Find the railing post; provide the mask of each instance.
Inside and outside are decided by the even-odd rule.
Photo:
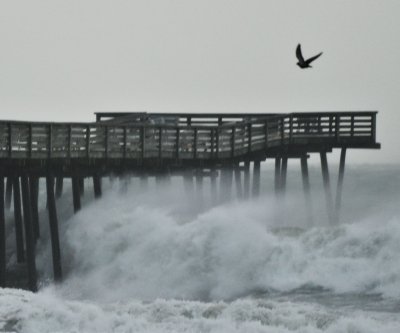
[[[86,127],[86,156],[89,160],[90,156],[90,151],[89,153],[90,145],[90,127],[88,124]]]
[[[161,161],[162,157],[162,128],[160,125],[159,130],[159,140],[158,144],[159,148],[158,157]]]
[[[109,130],[108,126],[104,126],[104,135],[105,151],[105,157],[107,160],[108,156],[108,135]]]
[[[283,144],[284,140],[284,117],[281,117],[280,120],[281,125],[280,128],[281,144]]]
[[[211,135],[210,133],[211,137],[211,144],[210,142],[211,148],[211,158],[214,158],[214,137],[215,133],[213,128],[210,129]]]
[[[145,155],[145,129],[144,125],[143,125],[140,130],[140,135],[141,139],[140,137],[141,147],[141,158],[143,162]]]
[[[233,158],[235,154],[235,126],[232,127],[231,138],[231,157]]]
[[[52,126],[50,123],[48,126],[48,159],[51,159],[52,155]]]
[[[252,123],[248,124],[248,153],[251,153],[252,149],[252,124],[250,124]]]
[[[12,156],[12,126],[9,122],[7,125],[8,129],[8,157],[11,158]]]
[[[289,118],[289,143],[292,143],[293,135],[293,115],[290,115]]]
[[[268,121],[266,120],[264,124],[264,128],[265,142],[265,149],[269,148],[268,147]]]
[[[32,126],[31,122],[28,126],[28,158],[31,158],[32,156]]]
[[[335,140],[337,144],[339,142],[340,130],[340,115],[336,114],[335,117]]]
[[[68,125],[68,157],[71,158],[72,156],[72,125]]]
[[[197,130],[199,129],[195,128],[194,129],[194,137],[193,141],[194,139],[193,150],[193,158],[196,159],[197,157],[197,133],[198,135]]]
[[[123,159],[126,159],[127,153],[127,129],[125,125],[123,128]]]
[[[374,143],[376,140],[376,113],[373,113],[371,116],[371,138]]]
[[[351,118],[351,131],[350,136],[353,137],[354,135],[354,115],[352,115]]]
[[[218,160],[219,156],[219,140],[220,142],[219,137],[219,128],[217,128],[216,131],[216,157]]]
[[[178,160],[180,156],[179,154],[180,150],[180,130],[178,126],[176,129],[176,157],[177,161]]]

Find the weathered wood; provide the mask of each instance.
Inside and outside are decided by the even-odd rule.
[[[340,161],[338,179],[336,192],[335,211],[335,222],[338,222],[340,217],[340,213],[342,197],[343,182],[345,169],[346,149],[347,148],[342,148],[341,150]]]
[[[220,184],[219,192],[220,198],[220,202],[225,202],[230,200],[231,198],[233,169],[231,165],[228,165],[223,167],[221,171]]]
[[[244,198],[247,199],[249,198],[250,194],[250,161],[245,161],[244,166]]]
[[[309,224],[313,224],[312,206],[310,188],[310,184],[309,177],[307,156],[302,156],[301,159],[301,171],[302,175],[303,191],[305,199],[306,208],[309,221],[308,220]]]
[[[37,275],[35,257],[35,242],[31,210],[31,201],[29,184],[29,180],[27,175],[23,175],[21,178],[21,183],[22,197],[24,216],[24,224],[26,247],[26,251],[28,274],[28,286],[30,291],[37,292]]]
[[[241,180],[241,172],[240,165],[238,164],[236,164],[234,169],[235,181],[237,196],[239,200],[243,199],[243,188]]]
[[[2,170],[0,170],[0,288],[5,288],[6,284],[6,236],[5,215],[5,209],[4,182],[4,178]]]
[[[102,195],[101,181],[101,177],[98,175],[93,175],[93,183],[94,195],[95,199],[99,199]]]
[[[275,193],[277,196],[280,192],[281,188],[281,157],[276,157],[275,160],[275,172],[274,185]]]
[[[32,218],[32,224],[35,240],[39,239],[40,235],[39,214],[38,208],[39,186],[39,178],[34,176],[29,177],[30,193],[30,199]]]
[[[328,167],[327,157],[325,152],[321,152],[320,154],[323,182],[325,193],[328,217],[330,224],[334,224],[333,209],[333,202],[332,195],[330,187],[330,179]]]
[[[24,239],[23,236],[23,228],[21,208],[20,182],[19,177],[14,176],[12,180],[13,182],[13,191],[14,213],[15,231],[16,239],[17,261],[19,264],[25,261]]]
[[[78,178],[79,182],[79,192],[81,196],[84,196],[85,188],[84,177],[80,177]]]
[[[56,187],[55,194],[56,199],[58,199],[62,196],[63,188],[63,184],[64,180],[63,176],[59,176],[56,178],[56,182],[55,189]]]
[[[72,182],[72,186],[73,202],[74,212],[77,213],[81,208],[80,190],[79,177],[75,176],[73,176],[71,180]]]
[[[5,202],[5,208],[6,210],[10,210],[11,206],[12,196],[12,177],[7,177],[6,184]]]
[[[252,196],[254,197],[258,197],[260,194],[260,162],[261,161],[258,160],[254,161],[253,172],[253,181]]]
[[[287,171],[288,158],[287,156],[283,156],[282,159],[281,169],[280,176],[280,191],[281,195],[285,195],[286,189]]]
[[[54,177],[51,171],[49,169],[46,179],[47,198],[49,215],[49,221],[51,241],[52,250],[53,268],[54,280],[58,282],[62,280],[62,275],[61,254],[59,236],[58,226],[58,222],[55,198],[54,191]]]

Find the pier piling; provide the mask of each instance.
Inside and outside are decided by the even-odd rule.
[[[0,288],[5,288],[6,284],[6,240],[5,211],[4,177],[2,170],[0,170]]]
[[[25,261],[24,241],[23,234],[23,229],[22,218],[21,205],[20,182],[19,177],[15,176],[12,178],[13,184],[13,192],[14,212],[15,234],[16,238],[16,242],[17,262],[21,263]]]

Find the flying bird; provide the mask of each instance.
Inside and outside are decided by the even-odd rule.
[[[318,58],[322,55],[322,52],[306,60],[304,58],[302,54],[301,47],[301,46],[299,43],[296,49],[296,56],[298,60],[297,64],[300,68],[304,69],[305,68],[310,68],[313,66],[310,66],[311,62],[312,62]]]

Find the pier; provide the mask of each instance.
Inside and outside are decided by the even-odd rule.
[[[203,177],[210,177],[210,193],[214,201],[223,202],[233,196],[232,189],[236,188],[236,197],[243,200],[260,195],[260,164],[267,159],[275,159],[275,195],[282,197],[285,191],[288,159],[299,159],[305,198],[310,196],[308,157],[314,153],[320,155],[322,174],[329,220],[333,224],[338,221],[344,177],[346,154],[349,149],[380,149],[380,144],[376,142],[376,112],[325,112],[277,114],[246,113],[242,114],[204,114],[120,112],[98,112],[94,122],[82,123],[0,121],[0,288],[6,285],[6,236],[5,212],[13,202],[17,263],[26,262],[30,290],[37,291],[37,276],[35,260],[35,244],[40,235],[40,225],[38,209],[39,179],[45,179],[53,261],[54,281],[62,281],[61,251],[59,238],[56,199],[63,195],[63,179],[71,179],[74,212],[81,210],[81,197],[84,193],[83,179],[90,177],[93,182],[94,198],[100,198],[102,194],[102,177],[132,175],[144,178],[155,177],[161,183],[172,175],[182,175],[186,189],[190,191],[196,181],[196,190],[203,190]],[[334,149],[341,149],[338,179],[335,196],[332,192],[327,156]],[[226,189],[224,195],[218,192],[218,183]]]

